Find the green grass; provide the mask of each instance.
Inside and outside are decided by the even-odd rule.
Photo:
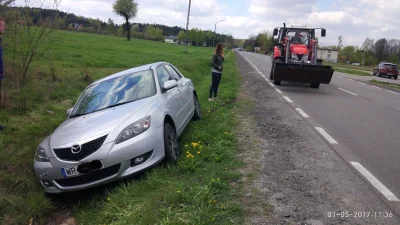
[[[348,69],[334,67],[334,69],[335,71],[344,73],[353,75],[364,76],[371,76],[372,72],[365,72],[356,70]]]
[[[374,80],[370,80],[369,82],[382,85],[392,88],[399,90],[400,90],[400,84],[390,83],[388,82],[384,82],[373,79]]]
[[[26,224],[32,216],[43,223],[60,204],[66,203],[81,224],[237,224],[243,221],[243,212],[240,201],[242,190],[241,185],[230,186],[231,181],[237,181],[240,177],[238,170],[243,164],[236,159],[237,146],[235,134],[237,124],[233,118],[237,110],[235,98],[240,84],[240,78],[235,62],[235,54],[227,51],[223,76],[220,87],[220,98],[223,102],[208,102],[208,90],[211,79],[210,61],[212,52],[211,48],[188,47],[188,53],[183,52],[184,46],[133,39],[129,42],[123,38],[99,35],[59,31],[55,34],[63,37],[52,51],[52,59],[56,69],[56,75],[61,81],[53,81],[47,62],[40,61],[35,63],[28,75],[32,82],[21,92],[12,85],[13,76],[9,75],[2,83],[8,89],[7,109],[0,111],[0,123],[8,128],[0,133],[0,224]],[[36,147],[48,135],[65,119],[65,110],[71,107],[88,83],[84,79],[85,74],[89,74],[90,79],[95,80],[121,70],[156,61],[167,61],[177,66],[183,74],[192,79],[196,87],[204,116],[202,120],[190,123],[181,137],[180,144],[184,154],[176,166],[158,166],[147,172],[140,178],[133,178],[114,183],[102,189],[95,189],[85,198],[73,198],[68,201],[68,196],[75,196],[74,192],[63,197],[50,198],[44,195],[33,171],[33,158]],[[26,95],[28,110],[23,112],[19,109],[21,93]],[[5,48],[5,58],[11,58],[11,51]]]
[[[325,65],[329,65],[333,67],[338,67],[348,69],[359,70],[363,70],[369,72],[373,70],[373,67],[367,66],[357,66],[349,64],[338,63],[324,62],[322,63]]]

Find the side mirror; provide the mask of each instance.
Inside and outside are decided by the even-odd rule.
[[[165,91],[166,89],[166,91],[168,90],[178,86],[178,82],[175,80],[169,80],[165,82],[163,87]]]
[[[324,37],[326,36],[326,31],[327,30],[323,29],[321,31],[321,36]]]
[[[278,29],[276,27],[273,31],[273,36],[276,36],[278,33]]]
[[[67,110],[66,113],[67,117],[70,115],[73,109],[74,108],[71,108]]]

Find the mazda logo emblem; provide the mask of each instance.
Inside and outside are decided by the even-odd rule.
[[[82,148],[81,145],[73,145],[71,148],[71,152],[74,154],[76,154],[80,152],[81,152]]]

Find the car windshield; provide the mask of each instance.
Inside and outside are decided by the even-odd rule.
[[[156,94],[156,89],[152,69],[138,72],[121,76],[94,84],[88,87],[78,101],[70,117],[75,117],[87,114],[107,108],[123,104],[141,99],[152,96]]]

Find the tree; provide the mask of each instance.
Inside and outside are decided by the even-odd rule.
[[[376,41],[374,46],[375,54],[379,61],[381,61],[387,54],[387,40],[384,38],[382,38]]]
[[[114,34],[115,30],[115,26],[113,21],[110,17],[108,20],[107,26],[106,24],[106,29],[108,34]]]
[[[6,11],[4,10],[11,5],[11,4],[15,2],[15,0],[0,0],[0,12]]]
[[[178,34],[177,38],[179,42],[181,42],[185,40],[186,36],[185,32],[182,30],[178,33]]]
[[[130,41],[130,25],[129,20],[135,17],[136,17],[137,12],[138,8],[138,4],[134,1],[136,0],[116,0],[116,1],[113,5],[113,11],[117,14],[125,18],[125,31],[127,31],[127,40]]]

